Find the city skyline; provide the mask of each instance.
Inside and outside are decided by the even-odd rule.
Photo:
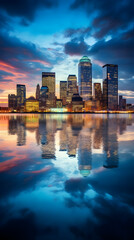
[[[0,106],[7,106],[8,98],[8,94],[16,94],[14,85],[18,84],[26,85],[28,98],[35,92],[36,85],[41,82],[41,72],[56,72],[56,91],[59,97],[59,87],[60,81],[66,81],[69,74],[76,75],[78,80],[78,64],[79,60],[83,55],[87,55],[91,60],[93,68],[92,71],[93,75],[91,80],[94,82],[102,83],[102,74],[101,67],[106,64],[118,64],[119,68],[119,94],[126,98],[128,103],[134,103],[134,86],[133,51],[134,51],[133,40],[134,36],[133,31],[133,24],[134,18],[132,10],[134,4],[132,0],[119,2],[102,0],[91,1],[69,0],[66,3],[60,0],[55,1],[49,0],[39,1],[33,4],[28,0],[14,2],[6,1],[0,3],[0,50],[1,54],[0,59]]]
[[[78,66],[78,82],[77,80],[77,76],[73,74],[69,74],[66,81],[60,81],[59,91],[60,99],[56,94],[55,88],[56,84],[56,72],[42,72],[42,79],[41,84],[37,83],[35,91],[34,96],[26,97],[26,86],[21,84],[16,84],[16,94],[8,94],[8,108],[4,111],[15,112],[56,112],[79,112],[106,111],[133,111],[133,105],[129,103],[128,105],[123,95],[118,95],[118,65],[112,64],[106,64],[102,66],[103,76],[102,84],[97,82],[92,83],[92,65],[91,61],[87,56],[83,56],[79,61]],[[0,111],[5,110],[2,107]]]

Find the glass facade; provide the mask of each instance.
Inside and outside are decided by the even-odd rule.
[[[27,100],[25,106],[26,113],[27,112],[38,112],[39,110],[39,101],[35,100]]]
[[[17,84],[17,106],[21,106],[24,105],[26,98],[26,86],[24,85]]]
[[[108,64],[107,64],[103,66],[103,105],[104,109],[111,110],[117,110],[118,108],[118,65]]]
[[[95,99],[101,101],[102,95],[101,87],[101,83],[94,83],[94,89]]]
[[[54,72],[50,73],[52,72],[42,72],[42,87],[46,87],[47,85],[49,93],[53,93],[55,96],[55,73]]]
[[[92,96],[92,66],[91,61],[88,57],[84,56],[83,56],[79,63],[78,68],[78,77],[79,89],[79,93],[81,97],[82,97],[84,101],[90,100]]]
[[[67,102],[70,103],[71,103],[73,94],[76,93],[77,93],[77,79],[76,75],[69,75],[67,79]]]
[[[14,94],[9,94],[8,97],[8,107],[12,110],[17,108],[17,96]]]
[[[60,99],[66,98],[67,96],[67,81],[60,81]]]
[[[47,103],[48,101],[47,105],[50,107],[54,107],[55,105],[55,73],[53,72],[42,72],[42,87],[47,87],[48,89],[48,99]]]
[[[36,91],[36,100],[39,100],[40,96],[40,86],[41,85],[37,84]]]

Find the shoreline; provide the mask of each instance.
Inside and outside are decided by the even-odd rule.
[[[10,115],[14,114],[12,115],[21,114],[134,114],[134,111],[124,111],[116,112],[109,111],[105,112],[0,112],[0,114],[12,114]]]

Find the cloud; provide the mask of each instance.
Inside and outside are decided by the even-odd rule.
[[[42,71],[46,69],[50,69],[52,68],[51,64],[51,60],[49,60],[49,53],[46,49],[42,49],[38,46],[29,41],[29,42],[24,41],[26,42],[20,40],[19,38],[8,35],[10,34],[4,33],[0,33],[0,53],[1,51],[0,60],[0,70],[2,74],[1,75],[0,81],[2,82],[11,81],[17,82],[21,80],[25,82],[26,81],[28,81],[30,75],[33,75],[33,80],[40,72],[40,75]]]
[[[123,30],[129,28],[132,23],[133,23],[134,17],[132,9],[133,9],[134,4],[133,0],[124,1],[108,0],[110,1],[104,0],[83,0],[75,0],[73,4],[69,7],[73,10],[81,9],[82,10],[86,12],[89,17],[91,16],[88,14],[94,13],[94,17],[93,17],[91,25],[94,32],[94,36],[99,39],[104,37],[109,34],[114,35],[121,30]]]
[[[5,30],[8,31],[13,30],[13,28],[10,23],[10,19],[4,12],[0,10],[0,31],[4,30],[5,32]]]
[[[75,29],[71,28],[65,30],[64,35],[65,38],[70,37],[79,37],[84,36],[82,37],[87,36],[85,37],[89,36],[90,30],[90,29],[88,26],[87,28],[83,27],[84,28],[79,28]]]
[[[0,88],[0,93],[3,93],[5,91],[1,89]]]
[[[118,38],[114,38],[108,41],[101,40],[94,44],[90,49],[88,53],[91,56],[101,62],[106,63],[111,63],[118,64],[119,66],[119,77],[122,78],[126,78],[126,79],[130,78],[134,75],[133,62],[133,53],[134,51],[133,38],[128,38],[130,39],[123,40],[124,34]]]
[[[73,38],[72,40],[68,42],[64,45],[64,49],[65,53],[71,55],[71,56],[76,55],[85,55],[88,51],[89,47],[82,38],[81,40],[80,38],[80,40],[76,38]]]
[[[93,59],[93,62],[100,66],[103,66],[103,64],[108,63],[118,64],[119,68],[119,78],[123,78],[123,79],[127,80],[133,77],[134,75],[133,60],[134,44],[133,46],[134,36],[134,32],[133,34],[131,30],[121,34],[117,38],[115,37],[107,41],[103,40],[99,40],[94,44],[91,46],[86,43],[83,38],[82,40],[77,38],[73,39],[66,43],[65,44],[64,49],[65,53],[70,55],[70,56],[74,55],[78,56],[79,55],[87,55]],[[98,75],[100,76],[100,71]]]
[[[11,0],[6,0],[4,1],[0,1],[0,7],[1,9],[6,11],[10,16],[14,16],[21,17],[23,18],[22,22],[24,23],[24,19],[27,19],[29,21],[33,21],[35,16],[35,14],[38,9],[45,8],[49,9],[57,6],[58,2],[58,0],[55,1],[51,0],[40,0],[36,1],[26,0],[15,0],[9,1]]]
[[[122,90],[126,91],[131,91],[133,94],[134,96],[134,79],[128,79],[126,80],[119,80],[119,89]],[[129,93],[130,96],[130,92]]]

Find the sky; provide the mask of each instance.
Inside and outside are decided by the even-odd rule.
[[[0,106],[7,106],[8,99],[8,94],[16,94],[16,84],[26,84],[27,97],[34,96],[37,83],[41,84],[41,80],[42,72],[48,71],[56,73],[56,92],[59,97],[59,82],[64,80],[66,81],[69,74],[75,74],[78,78],[78,64],[80,59],[83,55],[87,55],[92,60],[93,78],[93,82],[102,82],[102,66],[107,63],[114,64],[118,64],[119,76],[119,95],[123,95],[127,99],[127,103],[134,103],[134,16],[133,12],[134,4],[133,0],[73,0],[64,1],[60,0],[0,0]]]

